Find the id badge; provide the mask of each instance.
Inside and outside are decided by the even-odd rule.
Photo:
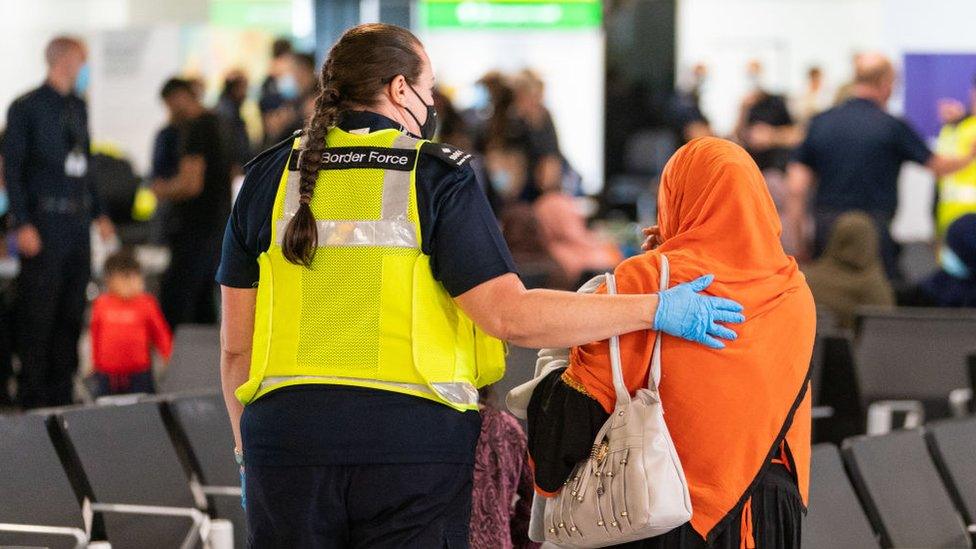
[[[75,150],[68,154],[65,161],[65,173],[68,177],[79,178],[84,177],[87,172],[87,157],[82,152]]]

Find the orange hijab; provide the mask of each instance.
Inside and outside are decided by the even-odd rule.
[[[678,149],[665,168],[660,186],[658,219],[663,243],[657,250],[627,260],[614,269],[619,293],[658,293],[660,254],[666,254],[670,262],[670,287],[712,273],[716,279],[706,293],[738,300],[744,307],[745,323],[733,327],[740,337],[719,351],[666,335],[662,342],[662,375],[660,389],[667,421],[689,484],[693,507],[692,527],[710,541],[727,527],[785,437],[804,502],[807,498],[810,442],[810,403],[807,376],[815,332],[815,310],[812,296],[794,259],[783,252],[779,216],[756,164],[740,146],[718,138],[699,138]],[[569,375],[584,385],[609,413],[615,403],[606,341],[573,348]],[[620,338],[625,380],[632,393],[646,384],[655,332],[646,331],[627,334]]]

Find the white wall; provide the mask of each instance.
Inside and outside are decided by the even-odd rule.
[[[506,72],[514,72],[527,67],[537,71],[546,83],[546,103],[554,119],[563,153],[583,177],[584,191],[591,194],[599,192],[603,185],[604,85],[604,37],[601,31],[517,30],[488,31],[484,30],[437,30],[420,33],[440,84],[458,90],[460,108],[467,108],[464,99],[473,83],[490,70],[496,69]]]
[[[686,70],[697,62],[707,63],[709,70],[709,81],[703,97],[703,107],[719,134],[729,133],[734,125],[740,101],[748,90],[745,75],[745,65],[751,59],[761,59],[765,67],[765,84],[772,90],[783,92],[801,87],[807,68],[816,64],[823,68],[828,85],[833,87],[849,79],[851,57],[856,51],[879,47],[882,35],[881,0],[678,0],[676,49],[678,71]]]

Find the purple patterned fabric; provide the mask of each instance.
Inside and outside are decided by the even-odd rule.
[[[528,529],[533,493],[533,477],[528,461],[526,436],[521,426],[514,417],[491,406],[486,406],[481,410],[482,427],[476,450],[470,533],[470,545],[472,549],[535,549],[541,545],[528,540]]]

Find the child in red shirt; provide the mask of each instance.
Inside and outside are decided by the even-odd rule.
[[[172,335],[155,298],[144,291],[144,282],[139,262],[128,252],[121,252],[108,257],[104,266],[106,291],[94,301],[90,327],[94,371],[93,378],[98,396],[129,393],[155,393],[151,365],[151,345],[168,362],[172,349]]]

